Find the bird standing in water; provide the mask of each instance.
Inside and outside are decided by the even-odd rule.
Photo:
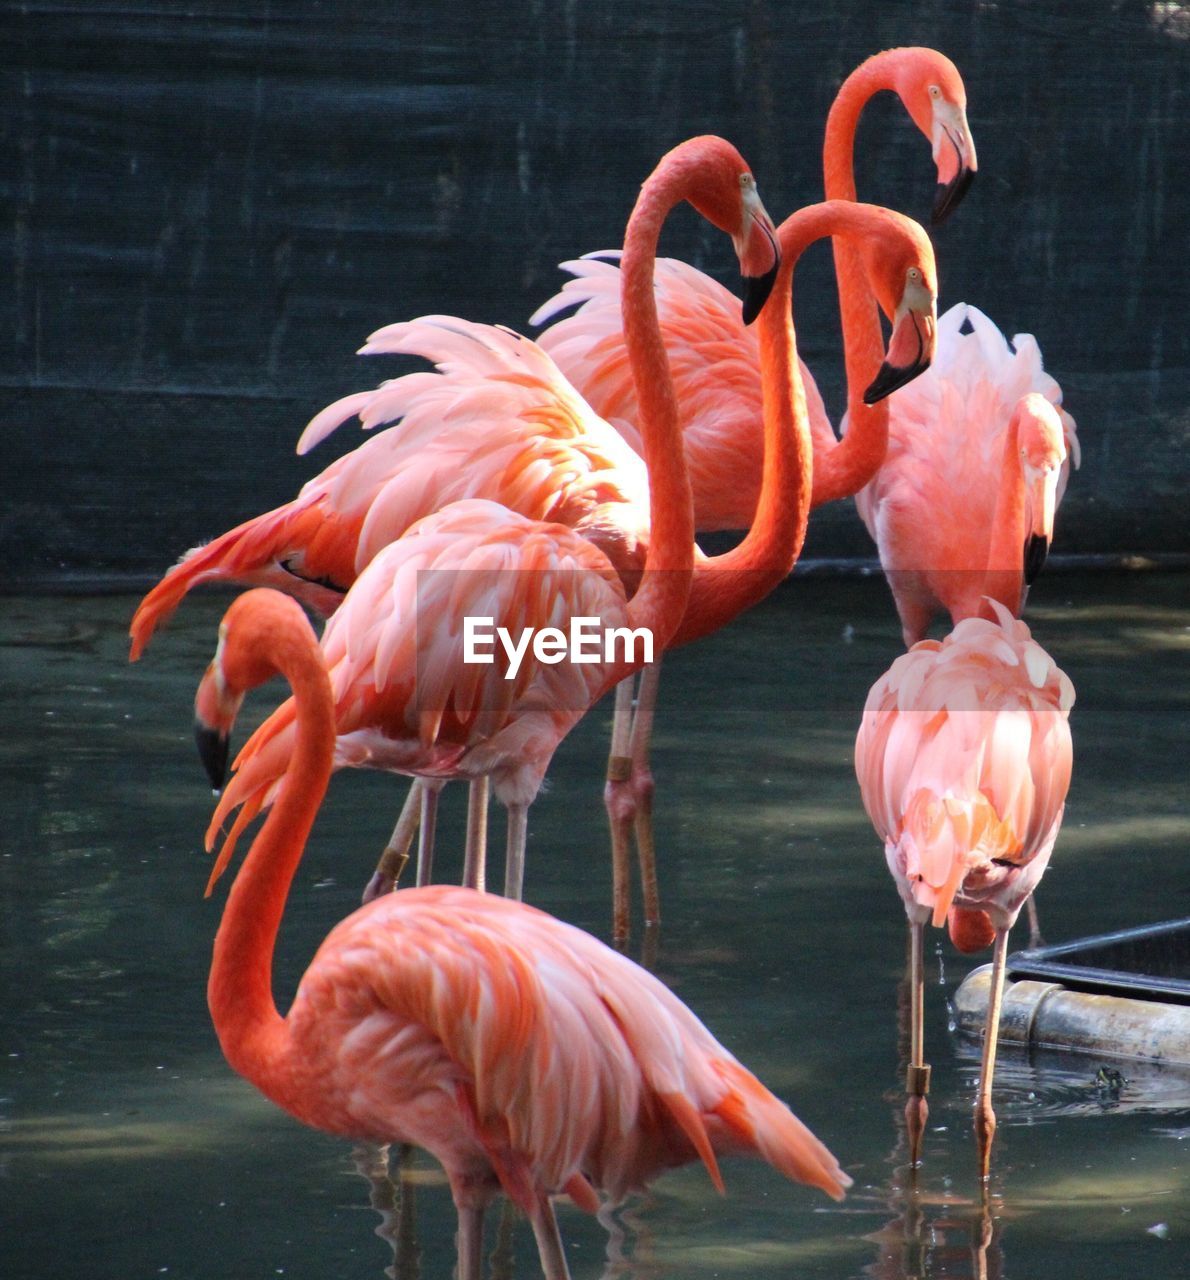
[[[1019,621],[997,602],[989,603],[995,619],[971,618],[961,621],[943,641],[924,640],[896,660],[869,693],[856,743],[855,767],[866,810],[884,844],[886,860],[904,904],[910,931],[911,1028],[906,1110],[912,1163],[919,1163],[930,1068],[924,1063],[922,949],[925,923],[941,926],[954,906],[987,918],[994,933],[992,986],[975,1108],[981,1177],[987,1178],[995,1122],[991,1092],[1009,930],[1047,868],[1061,822],[1072,769],[1072,743],[1068,718],[1075,697],[1071,682]]]
[[[286,898],[331,774],[335,736],[332,687],[316,638],[297,602],[272,590],[255,588],[234,601],[220,627],[218,649],[196,693],[197,736],[215,783],[222,779],[230,730],[246,692],[280,672],[290,684],[297,704],[297,734],[280,792],[235,878],[216,938],[207,996],[216,1030],[228,1062],[273,1101],[308,1125],[355,1140],[421,1145],[443,1164],[458,1211],[458,1280],[480,1280],[483,1210],[501,1190],[527,1214],[534,1231],[546,1280],[564,1280],[569,1274],[550,1198],[562,1194],[593,1213],[604,1196],[615,1202],[668,1168],[700,1158],[721,1190],[718,1155],[755,1154],[788,1176],[840,1198],[851,1181],[821,1142],[714,1038],[688,1009],[651,974],[579,930],[518,902],[464,888],[432,886],[382,896],[336,925],[311,961],[286,1016],[276,1010],[271,987],[273,953]],[[227,864],[221,855],[211,884]]]

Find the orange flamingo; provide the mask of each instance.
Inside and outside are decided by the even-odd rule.
[[[929,1067],[924,1062],[922,948],[925,922],[940,926],[954,908],[976,922],[988,920],[994,932],[993,976],[975,1110],[981,1176],[987,1180],[995,1121],[991,1093],[1009,931],[1047,867],[1060,826],[1072,768],[1072,747],[1068,716],[1075,697],[1071,682],[1010,611],[992,600],[993,619],[972,617],[960,622],[943,641],[923,640],[895,661],[869,692],[856,744],[855,767],[866,810],[885,846],[885,856],[908,915],[910,942],[911,1025],[906,1114],[912,1162],[917,1165],[928,1108]]]
[[[945,609],[953,622],[987,612],[992,598],[1019,617],[1028,589],[1044,564],[1071,463],[1078,466],[1079,452],[1074,419],[1061,408],[1061,389],[1045,371],[1033,336],[1018,333],[1010,345],[993,322],[974,307],[959,303],[939,319],[938,359],[927,375],[897,395],[887,458],[875,478],[857,495],[857,509],[879,549],[881,562],[894,597],[907,648],[923,638],[935,613]]]
[[[681,412],[695,506],[695,527],[702,531],[748,527],[756,510],[764,452],[758,338],[742,325],[737,300],[708,276],[676,260],[662,259],[656,269],[659,309]],[[933,219],[940,222],[958,205],[972,180],[978,163],[966,116],[966,92],[958,70],[946,56],[925,47],[891,49],[869,58],[844,81],[829,112],[824,143],[824,176],[827,199],[857,199],[853,168],[854,140],[863,106],[881,90],[897,92],[917,127],[930,139],[939,181]],[[814,450],[812,507],[855,493],[871,479],[885,457],[889,436],[890,403],[866,403],[861,393],[881,359],[882,337],[877,305],[860,253],[844,238],[836,238],[834,248],[848,383],[848,431],[836,439],[812,376],[801,364]],[[596,410],[634,443],[638,407],[624,357],[616,266],[601,252],[561,265],[575,276],[530,319],[542,324],[577,303],[578,310],[544,330],[539,340]],[[629,690],[618,695],[605,795],[614,846],[622,828],[635,824],[639,842],[651,847],[651,809],[654,784],[649,764],[649,747],[659,684],[656,667],[643,671],[634,714]]]
[[[612,560],[588,540],[561,525],[536,523],[490,501],[457,502],[421,521],[369,563],[328,625],[323,641],[336,686],[339,762],[391,768],[428,777],[490,778],[510,814],[505,891],[520,896],[527,812],[558,742],[610,682],[640,667],[646,653],[590,663],[548,665],[535,650],[518,671],[469,662],[461,639],[465,618],[489,617],[514,637],[577,617],[599,617],[604,625],[651,632],[655,646],[663,646],[681,617],[690,586],[693,532],[681,439],[653,302],[651,271],[659,230],[670,209],[685,198],[735,238],[746,274],[771,277],[777,261],[772,229],[741,156],[722,139],[704,137],[671,150],[646,182],[628,225],[624,278],[631,356],[639,369],[646,406],[646,456],[651,514],[648,551],[639,585],[630,601]],[[219,818],[241,803],[235,833],[266,803],[283,769],[292,734],[293,704],[288,704],[262,725],[241,754],[241,767],[221,800]],[[468,883],[482,887],[482,841],[469,841]],[[792,340],[789,324],[778,327],[773,341]],[[432,582],[419,597],[417,572]]]
[[[656,268],[659,311],[680,409],[699,531],[748,528],[759,498],[763,460],[762,391],[758,337],[742,323],[738,300],[699,270],[672,259],[660,259]],[[966,115],[966,92],[958,70],[946,56],[925,47],[891,49],[869,58],[842,83],[828,117],[824,146],[824,186],[827,200],[857,200],[853,168],[854,139],[863,105],[882,90],[897,92],[913,120],[932,143],[940,186],[933,210],[936,222],[949,215],[968,188],[978,165]],[[883,343],[877,305],[860,252],[844,239],[834,245],[848,379],[850,428],[842,439],[836,439],[809,371],[801,365],[814,439],[813,506],[855,493],[877,472],[887,445],[888,405],[865,403],[862,394],[881,358]],[[538,339],[592,407],[636,445],[639,409],[624,350],[617,267],[614,252],[600,251],[561,266],[575,275],[529,319],[535,325],[554,320]]]
[[[482,1215],[501,1190],[526,1213],[533,1227],[546,1280],[569,1276],[550,1196],[564,1194],[591,1213],[600,1208],[599,1192],[616,1201],[670,1167],[700,1159],[721,1191],[717,1155],[756,1154],[786,1176],[841,1198],[851,1181],[822,1143],[715,1039],[689,1010],[650,974],[581,931],[520,903],[462,888],[429,887],[392,894],[359,909],[328,934],[305,973],[286,1017],[278,1013],[271,990],[272,957],[286,897],[332,770],[336,702],[315,636],[299,605],[279,592],[257,589],[234,601],[221,624],[218,650],[196,693],[197,736],[217,779],[226,758],[226,739],[245,692],[279,672],[290,682],[297,705],[297,731],[282,790],[233,884],[215,942],[207,997],[221,1046],[230,1065],[284,1110],[316,1128],[357,1140],[420,1145],[442,1162],[458,1213],[458,1277],[475,1280],[481,1275]],[[211,883],[227,863],[223,853]]]
[[[371,561],[326,629],[323,647],[336,684],[337,763],[385,767],[429,777],[489,776],[511,819],[505,892],[520,894],[525,817],[559,741],[615,674],[599,666],[542,668],[525,663],[513,687],[490,667],[483,679],[460,658],[460,617],[492,612],[475,602],[494,598],[495,588],[476,569],[491,547],[502,509],[473,502],[452,507],[419,524]],[[771,301],[760,317],[767,383],[765,480],[753,527],[738,547],[721,557],[698,557],[680,638],[693,639],[726,624],[785,578],[801,548],[808,510],[810,446],[800,388],[792,384],[795,346],[791,316],[792,266],[808,244],[830,233],[862,238],[867,269],[894,325],[888,358],[867,392],[874,397],[925,367],[933,348],[933,258],[924,231],[899,214],[849,202],[830,202],[795,213],[778,233],[784,256]],[[239,771],[221,801],[219,819],[242,803],[235,833],[267,802],[287,756],[293,711],[291,703],[274,714],[245,746]],[[512,603],[517,610],[498,622],[513,633],[547,615],[570,565],[614,569],[596,549],[580,550],[581,539],[553,531],[539,543],[572,557],[532,595],[522,591]],[[627,828],[615,844],[613,926],[617,939],[626,936],[628,924]],[[409,565],[468,570],[467,585],[416,597]],[[570,615],[597,616],[619,626],[625,609],[601,584],[601,597],[566,602]],[[500,534],[508,558],[533,528],[509,515]],[[655,869],[646,857],[643,869],[649,918],[658,915]],[[443,715],[443,708],[459,702],[480,708],[476,717]],[[485,400],[497,411],[504,389],[494,379]],[[543,572],[553,563],[531,561],[516,550],[520,565]]]

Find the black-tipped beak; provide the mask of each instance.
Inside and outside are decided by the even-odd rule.
[[[229,736],[199,722],[195,726],[195,737],[200,757],[205,768],[213,790],[217,792],[221,791],[226,780],[229,754]]]
[[[1030,534],[1027,538],[1024,545],[1024,579],[1026,586],[1031,586],[1039,575],[1046,561],[1049,549],[1049,539],[1039,534]]]
[[[771,292],[776,279],[780,262],[775,262],[771,269],[761,276],[743,276],[744,282],[742,316],[745,325],[751,325],[761,312]]]
[[[932,209],[931,220],[934,225],[939,225],[944,222],[962,201],[975,177],[975,170],[963,166],[950,182],[938,184]]]
[[[872,405],[913,380],[928,368],[930,363],[929,359],[922,359],[905,366],[894,366],[887,361],[883,362],[875,378],[863,393],[863,402],[868,405]]]

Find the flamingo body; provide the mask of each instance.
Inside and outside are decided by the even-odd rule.
[[[612,558],[627,581],[635,583],[643,564],[648,507],[647,479],[641,457],[590,410],[539,346],[509,330],[446,316],[429,316],[382,329],[371,337],[363,352],[418,355],[435,362],[436,372],[416,371],[336,402],[311,420],[298,448],[305,452],[353,415],[368,429],[396,421],[312,478],[293,501],[246,522],[187,554],[143,600],[132,621],[133,659],[194,584],[214,580],[273,586],[295,596],[324,616],[334,612],[358,573],[381,548],[399,537],[418,520],[452,502],[469,498],[491,499],[528,518],[579,527]]]
[[[456,503],[420,521],[371,560],[325,628],[321,647],[335,693],[335,766],[373,767],[428,777],[491,777],[496,795],[505,804],[531,804],[558,743],[612,680],[607,663],[539,662],[529,648],[514,678],[497,645],[490,665],[468,660],[463,634],[464,618],[489,618],[516,640],[526,630],[554,626],[566,631],[570,616],[598,618],[602,628],[628,626],[625,591],[610,561],[583,536],[563,526],[529,520],[495,503],[474,499]],[[269,716],[245,744],[213,820],[213,830],[236,805],[244,805],[234,828],[236,834],[270,799],[292,752],[296,707],[292,699]]]
[[[941,925],[951,905],[985,911],[996,927],[1010,927],[1047,866],[1062,817],[1073,764],[1068,715],[1074,700],[1072,683],[1031,636],[1028,627],[996,603],[994,620],[971,618],[959,623],[943,641],[922,641],[895,662],[869,693],[856,745],[856,769],[866,810],[885,846],[886,859],[910,918]]]
[[[563,1193],[580,1175],[616,1202],[668,1169],[705,1154],[716,1182],[715,1154],[771,1152],[777,1167],[838,1197],[846,1181],[832,1158],[787,1109],[756,1081],[660,981],[594,938],[531,907],[461,887],[431,886],[387,895],[347,918],[328,935],[310,964],[285,1023],[287,1055],[265,1092],[308,1124],[355,1139],[409,1142],[432,1152],[457,1181],[500,1186],[528,1212],[534,1192]]]

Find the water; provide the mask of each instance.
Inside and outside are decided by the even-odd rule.
[[[898,650],[895,619],[882,582],[803,579],[718,637],[667,659],[655,762],[664,913],[655,970],[838,1154],[857,1184],[841,1207],[750,1162],[728,1162],[724,1200],[694,1166],[662,1178],[649,1198],[616,1215],[613,1241],[598,1222],[563,1207],[561,1223],[575,1277],[1051,1277],[1183,1276],[1190,1218],[1190,1076],[1128,1064],[1118,1100],[1094,1090],[1095,1059],[1048,1053],[1002,1060],[990,1206],[980,1210],[970,1118],[976,1051],[947,1030],[947,998],[973,962],[931,937],[926,1050],[935,1072],[918,1195],[907,1193],[895,1006],[904,946],[903,913],[858,798],[848,759],[864,694]],[[205,1007],[205,977],[224,890],[203,902],[208,861],[199,843],[211,801],[192,747],[190,703],[227,596],[193,598],[136,668],[124,662],[130,598],[8,598],[0,624],[4,838],[0,860],[4,1021],[0,1049],[0,1275],[25,1280],[80,1273],[101,1277],[381,1277],[394,1265],[391,1241],[376,1234],[388,1188],[364,1181],[349,1145],[304,1129],[258,1096],[222,1062]],[[1029,616],[1036,633],[1074,680],[1076,770],[1065,825],[1038,901],[1047,942],[1187,914],[1185,742],[1190,611],[1184,577],[1049,575],[1040,584]],[[606,938],[610,895],[599,781],[610,703],[566,741],[531,820],[527,898]],[[353,906],[395,816],[403,788],[391,777],[353,773],[336,778],[295,886],[279,945],[278,998],[284,1002],[322,935]],[[453,1209],[436,1167],[417,1158],[415,1246],[405,1245],[403,1277],[451,1274]],[[462,792],[448,790],[443,805],[443,875],[458,866]],[[537,1275],[532,1236],[522,1222],[495,1274]],[[277,693],[263,689],[251,704],[262,715]]]

